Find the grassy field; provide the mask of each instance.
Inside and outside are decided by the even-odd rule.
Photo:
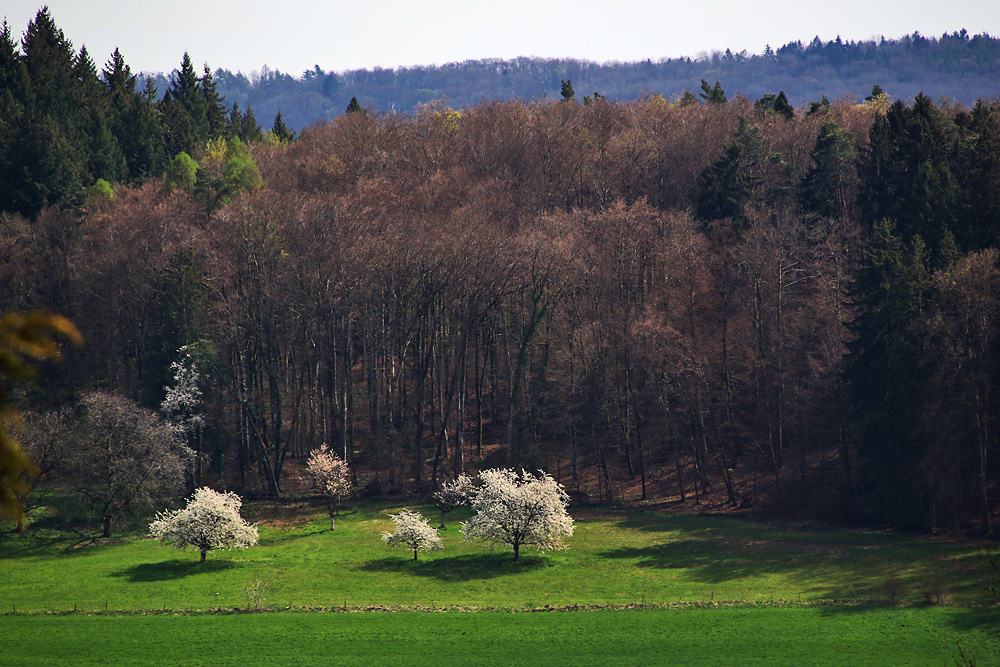
[[[174,550],[147,539],[96,541],[42,531],[18,537],[7,532],[0,540],[0,612],[31,611],[171,609],[177,610],[245,607],[248,601],[243,589],[254,580],[267,583],[266,604],[276,608],[406,605],[504,607],[718,601],[804,601],[887,598],[886,582],[899,580],[901,601],[914,602],[939,594],[961,604],[982,601],[982,543],[948,542],[877,532],[767,525],[728,517],[606,511],[576,512],[577,529],[566,550],[542,555],[528,551],[517,564],[509,552],[490,552],[484,545],[461,542],[460,511],[452,512],[442,533],[446,548],[413,562],[406,551],[389,551],[378,534],[392,526],[387,513],[397,508],[382,505],[345,510],[331,533],[324,517],[317,515],[303,525],[261,528],[261,546],[246,551],[211,553],[208,562],[199,566],[197,552]],[[420,507],[428,517],[434,508]]]
[[[984,605],[984,542],[939,540],[882,532],[757,523],[743,518],[639,511],[576,510],[577,529],[566,550],[542,555],[528,551],[517,564],[510,553],[462,542],[458,522],[468,515],[455,510],[442,534],[446,548],[413,562],[408,551],[389,551],[379,538],[396,506],[383,504],[345,509],[331,533],[325,515],[305,512],[261,527],[261,546],[246,551],[213,553],[200,565],[196,551],[176,551],[144,538],[95,540],[44,519],[28,535],[0,534],[0,664],[204,664],[210,651],[212,665],[267,663],[260,656],[280,657],[283,664],[354,664],[376,657],[402,664],[662,664],[955,664],[957,640],[975,654],[979,665],[1000,663],[997,635],[1000,611]],[[478,609],[480,613],[447,612],[341,613],[379,606]],[[543,607],[626,605],[647,605],[637,610],[509,613]],[[253,614],[197,610],[246,609],[255,603],[287,613]],[[893,581],[901,606],[885,605]],[[245,591],[254,583],[267,588],[256,600]],[[433,507],[416,508],[436,519]]]
[[[0,666],[147,665],[331,665],[443,665],[664,665],[954,665],[959,655],[956,639],[979,666],[999,664],[1000,653],[994,632],[1000,613],[979,609],[942,608],[772,607],[741,607],[537,613],[455,612],[220,614],[133,616],[60,616],[0,615]]]

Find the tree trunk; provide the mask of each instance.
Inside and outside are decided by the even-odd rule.
[[[207,550],[201,550],[200,553],[200,559],[199,563],[203,563],[207,561],[206,560]]]

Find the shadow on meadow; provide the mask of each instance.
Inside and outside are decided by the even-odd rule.
[[[993,605],[970,607],[938,607],[930,604],[920,605],[917,609],[925,609],[930,613],[937,613],[942,611],[946,614],[945,621],[948,627],[961,632],[970,632],[978,630],[984,630],[991,631],[996,635],[1000,634],[1000,607]],[[859,616],[877,609],[885,609],[885,605],[859,604],[853,605],[831,605],[822,607],[822,615],[827,617],[848,616]]]
[[[105,538],[92,534],[86,534],[78,531],[68,535],[30,533],[25,535],[14,535],[9,539],[0,539],[0,560],[36,557],[47,558],[51,557],[64,558],[68,557],[91,556],[116,547],[131,540],[117,537]]]
[[[369,561],[359,568],[368,572],[391,573],[431,578],[446,582],[461,582],[487,579],[524,572],[532,569],[551,566],[547,558],[536,556],[522,556],[519,562],[514,561],[511,553],[497,553],[453,556],[449,557],[426,558],[416,561],[406,558],[390,557]]]
[[[620,528],[663,535],[662,543],[640,546],[625,546],[600,552],[599,557],[634,561],[637,567],[677,570],[682,577],[692,582],[713,585],[752,581],[772,575],[778,575],[801,593],[829,598],[884,597],[888,579],[899,579],[900,590],[910,597],[924,593],[933,579],[946,580],[948,587],[968,589],[968,560],[976,550],[975,546],[951,546],[895,534],[813,528],[765,526],[746,521],[728,520],[725,525],[697,516],[643,516],[625,518],[617,524]]]
[[[111,573],[111,576],[124,578],[130,582],[151,582],[177,580],[190,576],[215,573],[237,567],[238,564],[224,559],[208,560],[204,563],[199,563],[196,557],[195,559],[177,559],[155,563],[144,563]]]

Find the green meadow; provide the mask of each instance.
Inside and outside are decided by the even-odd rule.
[[[197,552],[172,550],[136,533],[122,538],[98,541],[43,520],[28,534],[0,533],[0,664],[204,664],[204,651],[214,650],[212,664],[260,664],[262,655],[279,656],[288,664],[358,664],[376,657],[401,664],[663,664],[955,664],[960,643],[983,665],[1000,662],[996,631],[1000,613],[984,596],[986,543],[965,540],[949,541],[883,532],[754,522],[743,518],[643,511],[574,510],[577,526],[564,551],[524,553],[517,564],[508,552],[461,540],[462,509],[449,514],[442,535],[446,548],[413,561],[411,551],[387,549],[379,537],[396,505],[372,504],[343,510],[332,533],[326,516],[318,513],[261,526],[261,545],[245,551],[214,552],[200,565]],[[437,524],[433,507],[416,507]]]
[[[998,614],[984,610],[948,608],[760,607],[737,606],[650,610],[556,612],[547,613],[457,612],[200,614],[128,616],[47,615],[0,616],[0,666],[131,665],[373,665],[668,665],[955,665],[960,655],[956,640],[978,665],[997,665],[1000,655],[994,635]]]

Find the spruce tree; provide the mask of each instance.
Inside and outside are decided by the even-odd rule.
[[[194,70],[189,54],[185,52],[182,59],[181,68],[172,74],[171,83],[163,102],[163,114],[168,136],[168,150],[172,155],[181,152],[192,152],[210,138],[209,127],[205,96],[200,80]]]
[[[860,485],[857,496],[860,511],[871,512],[871,518],[891,521],[897,525],[917,525],[922,521],[921,508],[912,501],[920,493],[912,485],[915,468],[921,461],[922,446],[915,426],[919,421],[917,412],[924,379],[921,363],[921,340],[915,324],[921,319],[931,284],[927,252],[919,235],[906,244],[888,219],[874,223],[871,237],[866,246],[861,268],[852,286],[851,296],[857,314],[850,326],[855,338],[849,345],[846,374],[852,410],[860,431],[858,453],[862,463]]]
[[[28,88],[27,72],[21,56],[14,41],[8,23],[4,21],[0,30],[0,211],[14,211],[19,209],[15,203],[15,190],[20,179],[18,166],[19,158],[15,150],[16,134],[22,127],[22,119],[27,112],[25,105]]]
[[[87,138],[84,148],[87,154],[87,169],[89,176],[86,185],[90,185],[99,178],[111,182],[117,182],[123,179],[127,173],[126,163],[119,145],[109,126],[108,118],[111,108],[111,100],[106,87],[98,78],[96,68],[84,46],[78,54],[74,69],[76,82],[80,89],[80,99],[84,102],[81,111],[81,131]]]
[[[832,121],[826,121],[822,125],[811,155],[812,166],[802,181],[800,200],[804,209],[822,216],[844,218],[848,209],[848,198],[846,190],[846,184],[850,171],[855,168],[855,140],[853,135]]]
[[[227,123],[226,108],[223,97],[219,95],[210,70],[206,63],[200,82],[204,104],[207,130],[206,139],[214,139],[224,136]]]
[[[276,116],[271,131],[272,135],[281,143],[290,143],[295,140],[296,136],[294,131],[287,127],[283,120],[281,112],[279,111]]]
[[[563,101],[571,101],[575,98],[575,93],[572,85],[571,80],[561,80],[561,96]]]
[[[885,115],[877,115],[869,131],[869,145],[859,165],[861,188],[859,199],[864,220],[870,225],[884,218],[893,220],[901,237],[907,241],[918,235],[924,239],[937,266],[936,251],[946,230],[956,231],[961,198],[954,173],[958,132],[954,122],[948,118],[924,95],[918,95],[911,108],[898,101],[892,104]],[[965,234],[955,233],[959,247],[965,247],[968,241]]]
[[[703,92],[699,94],[707,104],[720,105],[727,103],[727,97],[721,86],[719,81],[716,81],[714,87],[710,86],[705,79],[701,79],[701,89]]]
[[[756,172],[763,155],[763,142],[758,131],[740,116],[740,124],[733,141],[725,148],[723,154],[701,172],[698,179],[699,192],[696,202],[696,215],[705,222],[725,218],[731,218],[738,229],[742,225],[744,205],[751,201],[760,179]]]

